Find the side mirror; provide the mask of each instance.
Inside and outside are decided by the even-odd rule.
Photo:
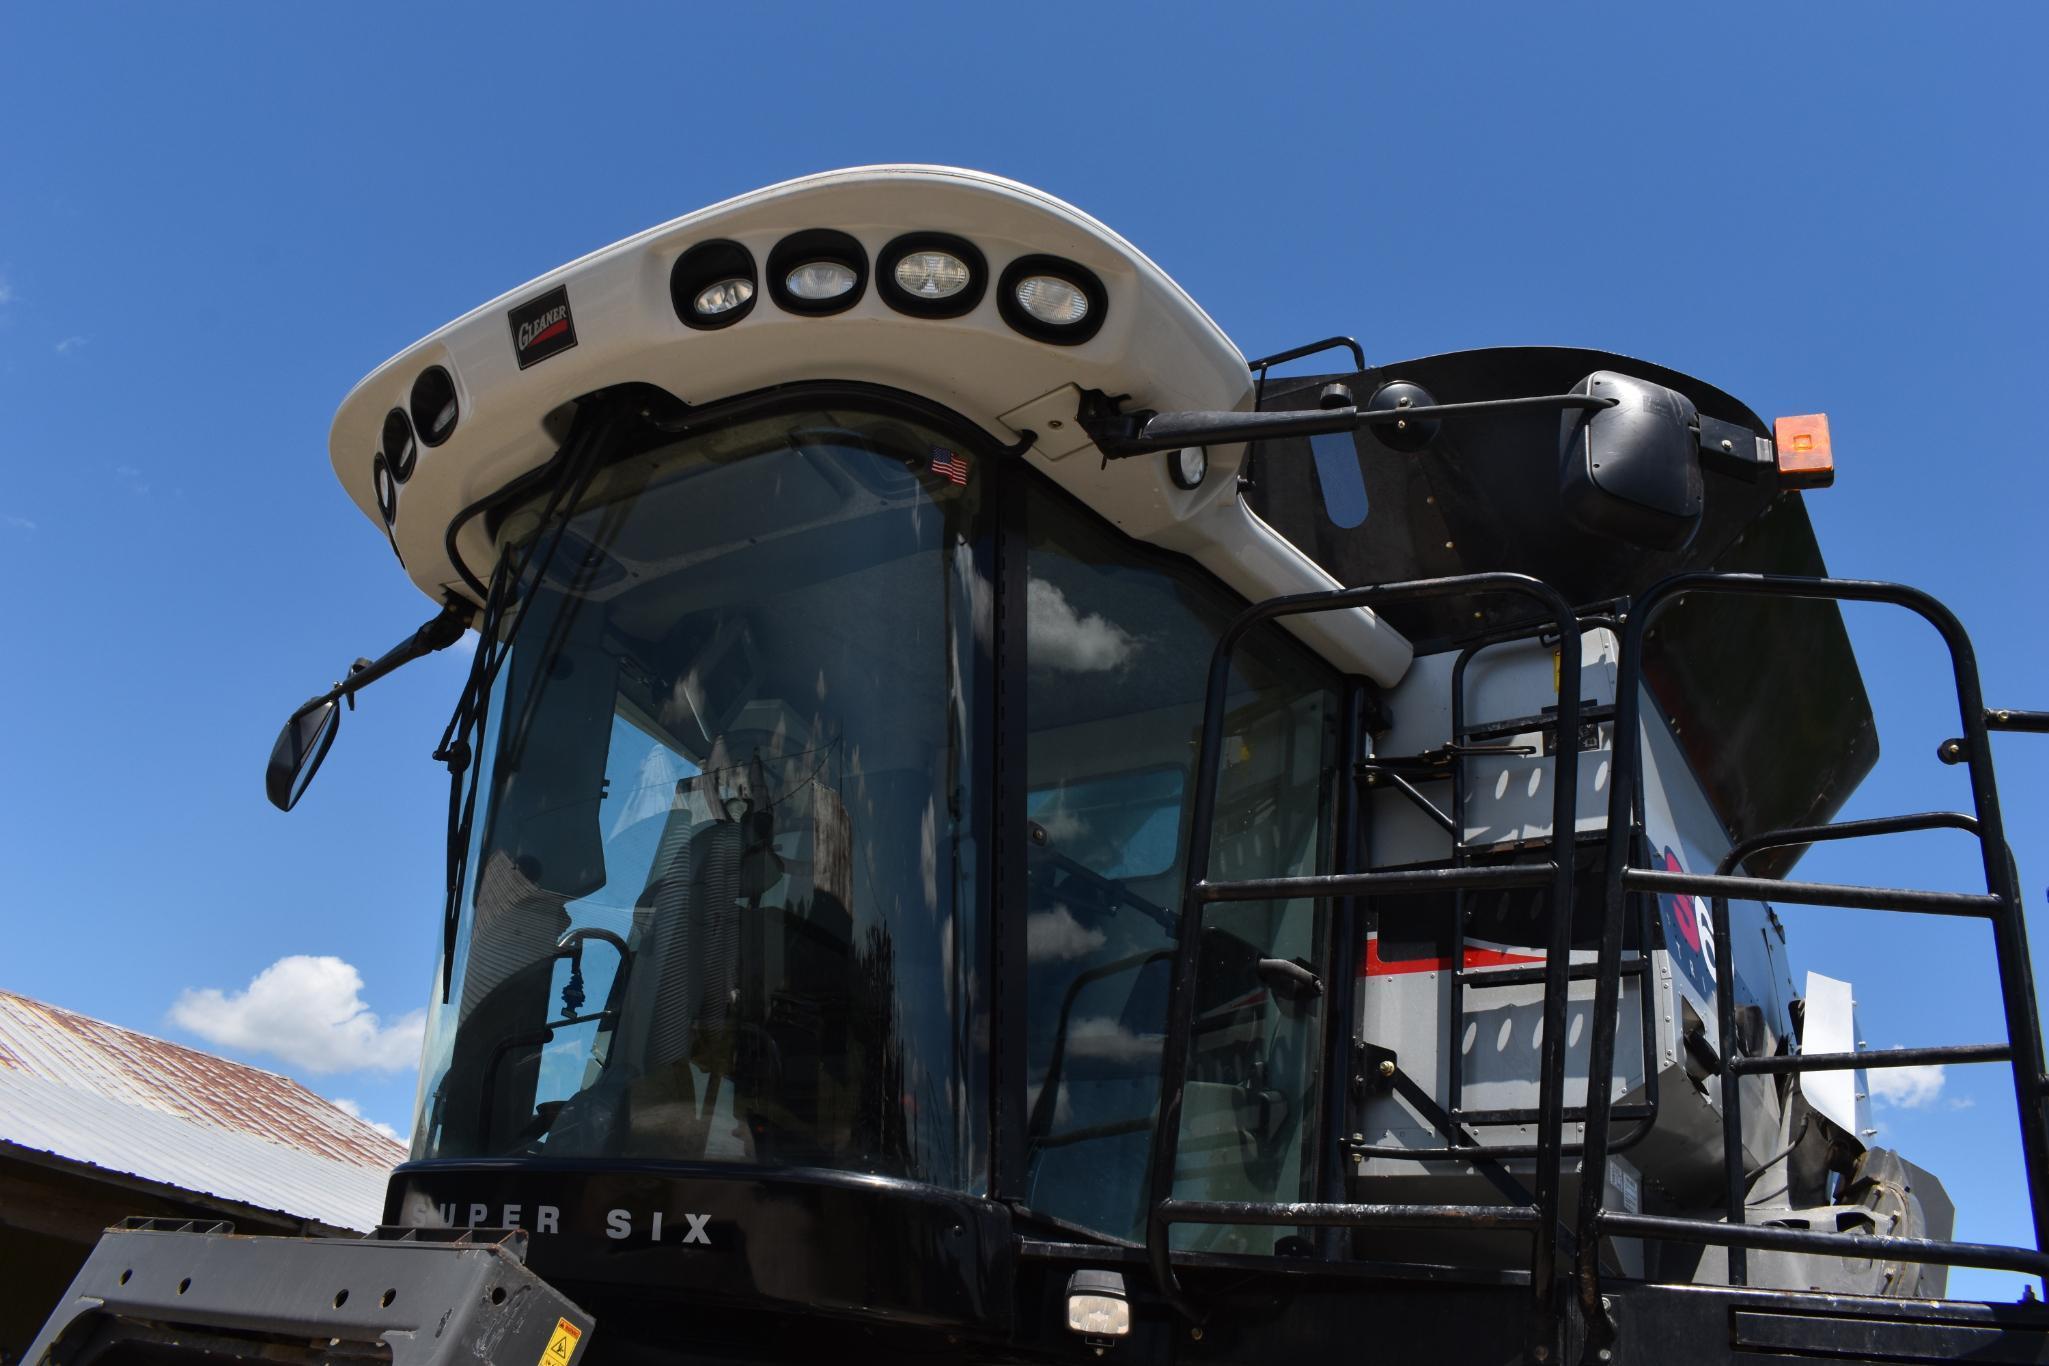
[[[285,723],[274,745],[266,770],[266,793],[272,804],[282,811],[290,811],[296,804],[327,754],[338,730],[341,706],[337,699],[330,697],[307,703]]]
[[[1574,387],[1573,393],[1618,400],[1612,407],[1566,411],[1561,420],[1560,495],[1566,516],[1582,530],[1645,549],[1671,550],[1681,548],[1695,535],[1703,510],[1703,479],[1699,461],[1698,414],[1692,401],[1664,386],[1616,372],[1602,371],[1589,375]]]

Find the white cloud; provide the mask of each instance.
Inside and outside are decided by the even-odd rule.
[[[54,349],[59,355],[68,355],[84,347],[89,341],[88,337],[74,335],[63,338],[55,344]]]
[[[38,524],[28,518],[9,514],[11,515],[0,515],[0,524],[12,529],[24,530],[33,532],[38,529]]]
[[[275,1056],[290,1065],[316,1074],[366,1070],[390,1072],[416,1066],[419,1060],[424,1030],[424,1011],[414,1011],[387,1024],[361,1000],[362,980],[356,968],[338,957],[295,955],[280,959],[255,976],[244,991],[229,994],[213,987],[184,991],[172,1007],[170,1017],[175,1024],[216,1045]]]
[[[409,1136],[403,1135],[391,1125],[368,1118],[355,1100],[344,1098],[332,1098],[332,1103],[340,1110],[394,1141],[409,1144]]]
[[[151,491],[152,485],[144,480],[142,471],[135,466],[124,464],[116,467],[114,472],[118,479],[123,483],[130,493],[140,496],[148,495]]]
[[[5,277],[0,277],[0,307],[13,302],[16,296],[11,286]]]
[[[1067,1052],[1070,1057],[1122,1062],[1156,1059],[1161,1055],[1163,1039],[1157,1035],[1139,1035],[1113,1017],[1092,1016],[1075,1020],[1069,1031]]]
[[[1944,1067],[1940,1065],[1921,1065],[1905,1067],[1873,1068],[1867,1072],[1870,1096],[1875,1102],[1902,1108],[1922,1108],[1935,1102],[1940,1095],[1945,1081]]]
[[[1081,925],[1065,905],[1056,905],[1051,911],[1032,914],[1027,918],[1027,952],[1029,962],[1066,961],[1086,957],[1105,943],[1104,932]]]
[[[1036,577],[1028,581],[1027,626],[1031,663],[1069,672],[1109,672],[1125,667],[1139,647],[1135,637],[1099,614],[1077,612],[1057,586]]]

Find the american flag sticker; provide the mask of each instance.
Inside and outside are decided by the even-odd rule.
[[[930,468],[932,472],[945,478],[956,485],[964,486],[968,481],[969,467],[965,457],[951,451],[935,447],[930,450]]]

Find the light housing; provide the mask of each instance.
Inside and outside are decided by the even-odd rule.
[[[895,310],[912,316],[939,318],[964,316],[979,305],[987,290],[988,275],[985,257],[970,241],[952,235],[932,232],[903,234],[886,245],[878,259],[877,287],[884,300]],[[948,293],[937,293],[921,286],[921,281],[944,281],[951,274],[959,281]],[[959,269],[949,271],[942,259],[950,259]],[[900,271],[914,277],[908,284]]]
[[[1774,444],[1780,487],[1785,488],[1820,488],[1832,485],[1834,478],[1832,447],[1828,420],[1825,413],[1777,418],[1774,423]]]
[[[1193,490],[1200,487],[1207,475],[1208,463],[1206,450],[1201,447],[1187,447],[1167,453],[1166,460],[1170,480],[1175,486],[1184,490]]]
[[[387,472],[394,483],[402,484],[409,479],[415,467],[418,449],[412,424],[403,408],[394,407],[387,414],[382,427],[380,453],[384,460]]]
[[[1082,1269],[1072,1273],[1067,1289],[1066,1305],[1068,1329],[1092,1341],[1122,1338],[1131,1333],[1131,1313],[1122,1273],[1106,1270]]]
[[[452,374],[442,366],[429,366],[418,376],[410,392],[408,405],[413,427],[420,442],[428,447],[439,447],[451,436],[459,418],[459,402]],[[411,473],[409,468],[399,476],[402,482]]]
[[[857,304],[866,286],[869,262],[865,249],[851,235],[831,229],[808,229],[787,236],[770,251],[766,267],[767,287],[776,304],[787,312],[809,316],[823,316],[842,312]],[[830,267],[839,267],[844,283],[830,293],[799,293],[793,286],[793,277],[808,271],[815,283],[828,284],[836,273]]]
[[[733,325],[752,313],[759,290],[759,280],[754,259],[745,247],[728,240],[713,240],[694,245],[680,256],[671,271],[672,304],[681,322],[697,330],[715,330]],[[704,307],[707,297],[720,285],[744,296],[717,310]]]
[[[700,317],[713,318],[743,306],[754,298],[755,284],[747,278],[735,276],[719,280],[698,291],[692,302],[693,311]]]
[[[1063,258],[1036,255],[1019,258],[1006,268],[998,285],[998,308],[1006,323],[1024,335],[1053,344],[1074,345],[1089,341],[1101,328],[1107,308],[1107,294],[1099,278],[1091,271]]]
[[[388,530],[395,521],[398,502],[398,485],[394,480],[384,451],[378,450],[373,457],[373,490],[380,517]]]
[[[821,303],[838,299],[854,289],[858,279],[853,268],[841,262],[823,259],[800,264],[790,270],[784,280],[784,287],[795,298],[813,303]]]

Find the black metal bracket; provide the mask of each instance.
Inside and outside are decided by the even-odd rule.
[[[1323,409],[1262,412],[1209,411],[1163,412],[1143,408],[1126,414],[1120,408],[1129,395],[1110,396],[1098,390],[1083,390],[1075,418],[1107,461],[1196,447],[1288,437],[1349,433],[1368,426],[1398,425],[1500,411],[1598,409],[1614,406],[1615,399],[1575,394],[1504,398],[1460,403],[1378,408],[1349,405]]]
[[[1984,712],[1984,727],[1986,731],[2002,731],[2020,733],[2049,734],[2049,712],[2008,709],[1989,709]],[[1938,746],[1937,757],[1943,764],[1956,765],[1967,762],[1971,756],[1970,742],[1962,737],[1946,739]]]

